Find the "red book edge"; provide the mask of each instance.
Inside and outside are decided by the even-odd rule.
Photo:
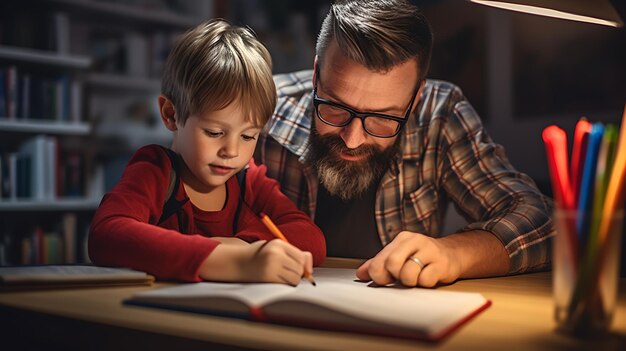
[[[297,327],[338,332],[346,332],[387,337],[396,337],[437,343],[444,339],[465,324],[477,316],[492,305],[492,300],[486,299],[485,303],[470,313],[436,334],[412,334],[397,332],[398,333],[377,330],[373,328],[367,328],[355,327],[345,324],[335,324],[327,321],[321,322],[306,320],[301,320],[296,317],[292,318],[270,317],[264,312],[262,307],[255,306],[250,308],[249,313],[251,320],[258,322],[277,324],[285,326]]]

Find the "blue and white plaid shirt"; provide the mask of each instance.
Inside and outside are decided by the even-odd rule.
[[[400,153],[380,182],[373,214],[376,218],[378,234],[383,245],[389,243],[402,230],[422,233],[434,237],[440,236],[448,200],[452,200],[457,209],[470,223],[459,231],[482,230],[493,233],[504,245],[510,258],[509,274],[545,268],[550,264],[551,240],[554,230],[551,218],[552,202],[539,191],[531,178],[513,168],[500,145],[494,143],[487,134],[477,113],[455,85],[442,81],[428,80],[415,111],[400,134],[401,142]],[[312,94],[312,70],[274,76],[278,92],[278,103],[274,114],[261,135],[256,152],[256,161],[267,165],[269,176],[278,180],[284,193],[302,210],[314,218],[315,214],[318,181],[315,171],[305,164],[310,145],[309,138],[313,113]]]

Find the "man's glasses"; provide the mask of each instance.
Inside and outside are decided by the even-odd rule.
[[[323,122],[329,125],[337,127],[343,127],[349,125],[355,117],[361,119],[364,130],[370,135],[381,138],[390,138],[396,136],[408,119],[414,103],[415,97],[420,86],[419,81],[414,91],[408,107],[403,118],[374,112],[360,112],[338,103],[320,98],[317,94],[317,83],[320,79],[319,70],[318,68],[316,83],[314,87],[314,92],[313,101],[317,117]]]

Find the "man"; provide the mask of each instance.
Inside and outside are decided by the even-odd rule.
[[[405,0],[383,0],[367,1],[350,0],[335,2],[323,23],[317,43],[314,70],[276,76],[278,105],[257,146],[256,159],[268,167],[268,175],[280,181],[284,193],[313,218],[326,235],[328,256],[370,258],[357,271],[358,278],[384,284],[397,280],[408,286],[429,287],[463,278],[510,274],[543,268],[550,264],[550,238],[553,233],[550,201],[543,196],[529,177],[516,171],[509,163],[501,146],[494,144],[483,128],[479,117],[457,87],[447,82],[426,80],[432,43],[430,27],[420,11]],[[449,199],[470,223],[459,232],[443,236],[440,231]]]

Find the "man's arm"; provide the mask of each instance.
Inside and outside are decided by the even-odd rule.
[[[427,151],[421,166],[436,173],[430,176],[437,191],[445,193],[470,222],[461,232],[435,239],[419,233],[402,232],[378,254],[359,269],[359,277],[366,279],[372,278],[376,283],[387,283],[392,279],[397,279],[408,285],[432,286],[439,282],[448,284],[459,278],[480,277],[516,273],[543,268],[550,263],[550,237],[554,231],[551,219],[551,202],[538,190],[530,177],[515,170],[506,157],[501,146],[495,144],[487,134],[477,114],[458,89],[453,89],[448,96],[442,97],[447,103],[432,104],[441,108],[431,112],[428,133],[439,137],[424,138],[428,144],[422,145],[422,149]],[[412,255],[418,259],[407,261]]]

